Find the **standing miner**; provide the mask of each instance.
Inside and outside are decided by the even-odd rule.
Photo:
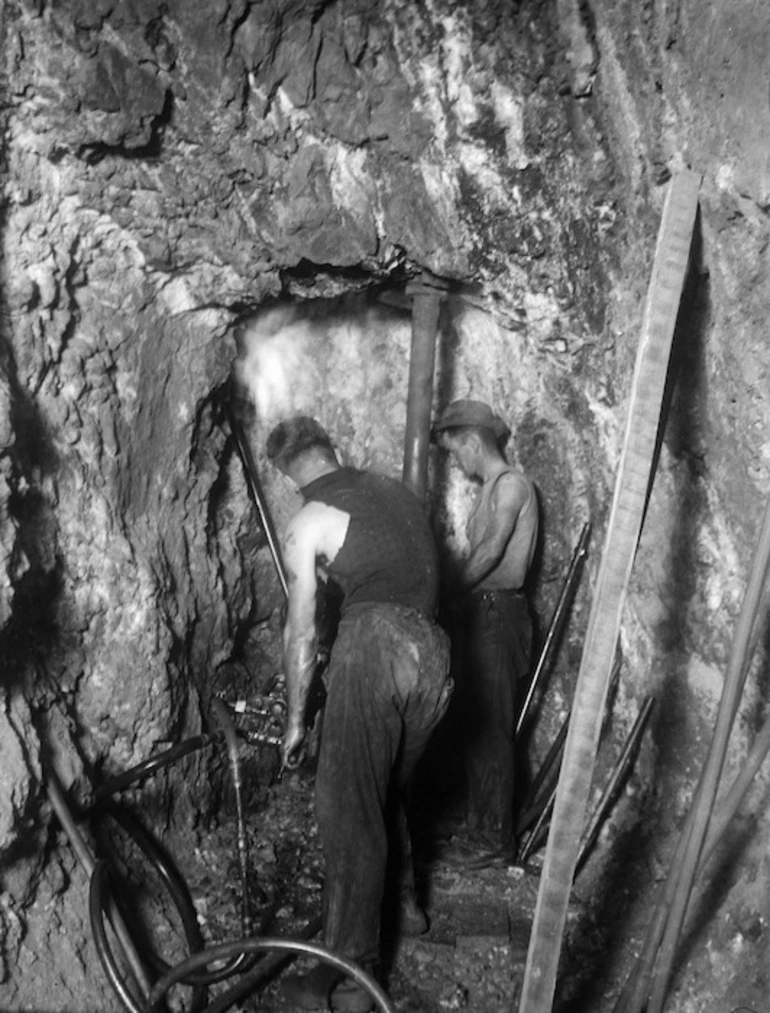
[[[512,862],[515,855],[514,826],[514,754],[516,683],[528,674],[532,639],[532,621],[523,589],[538,538],[538,501],[534,483],[518,469],[507,464],[500,445],[510,432],[506,424],[486,403],[473,400],[452,401],[432,428],[439,444],[466,476],[481,483],[467,523],[468,554],[458,561],[446,594],[454,599],[452,637],[459,660],[456,701],[459,730],[462,739],[467,785],[467,830],[472,853],[487,852]]]
[[[403,790],[450,700],[449,639],[435,622],[438,587],[437,548],[422,504],[401,482],[339,465],[327,433],[314,419],[301,416],[280,423],[268,436],[267,457],[299,488],[305,503],[286,529],[283,548],[289,593],[283,648],[289,710],[281,755],[285,764],[293,763],[305,737],[305,708],[316,665],[318,571],[342,590],[341,617],[327,672],[327,694],[315,788],[316,815],[324,859],[323,944],[371,971],[379,959],[380,923],[389,847],[400,846],[402,931],[425,929],[425,914],[417,907],[403,806],[395,805],[397,830],[390,834],[391,801]],[[284,993],[300,1007],[361,1011],[372,1009],[370,997],[360,986],[324,963],[305,974],[285,978]]]

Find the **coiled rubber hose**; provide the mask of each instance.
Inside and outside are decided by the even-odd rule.
[[[204,942],[200,929],[194,904],[186,884],[173,863],[151,835],[131,813],[113,804],[106,804],[102,813],[115,821],[141,850],[165,887],[179,915],[190,952],[199,952],[204,948]],[[210,985],[226,979],[237,968],[225,966],[214,971],[197,974],[185,980],[186,985]],[[155,953],[150,952],[148,958],[157,972],[164,973],[171,969],[171,965]],[[101,825],[99,837],[104,850],[109,850],[109,843]],[[108,951],[103,957],[115,965],[114,955]]]
[[[387,996],[375,980],[356,964],[319,945],[296,939],[285,939],[274,937],[243,939],[217,945],[198,951],[168,970],[153,986],[146,1006],[139,1003],[131,994],[124,982],[109,946],[104,916],[107,899],[106,882],[110,870],[105,860],[98,860],[91,881],[89,897],[89,910],[97,951],[110,984],[129,1013],[159,1013],[161,1003],[171,988],[178,984],[211,977],[211,973],[204,970],[210,964],[224,960],[232,966],[240,958],[257,958],[260,953],[272,951],[313,956],[337,969],[360,985],[372,998],[382,1013],[396,1013]],[[238,997],[239,989],[221,997],[204,1010],[205,990],[195,987],[190,1013],[223,1013]],[[255,959],[248,962],[252,967]]]
[[[294,939],[284,939],[276,937],[265,937],[239,940],[213,946],[184,960],[153,986],[148,1002],[147,1013],[159,1013],[160,1003],[171,987],[185,978],[188,974],[209,962],[229,958],[241,953],[252,954],[270,950],[313,956],[337,969],[353,980],[369,994],[383,1013],[395,1013],[395,1009],[378,983],[358,965],[338,955],[321,945]],[[225,1010],[225,1006],[214,1004],[208,1011]]]
[[[110,866],[102,859],[96,862],[91,879],[89,895],[89,912],[97,954],[113,990],[129,1013],[157,1013],[167,992],[177,984],[192,986],[193,991],[189,1013],[222,1013],[256,987],[259,981],[279,965],[281,955],[303,954],[313,956],[339,970],[360,985],[372,998],[382,1013],[396,1013],[378,982],[357,965],[323,946],[300,939],[284,939],[276,937],[245,938],[204,949],[194,904],[185,883],[163,850],[135,817],[108,800],[111,795],[140,779],[217,740],[226,739],[236,793],[239,822],[239,852],[244,891],[247,887],[248,858],[242,809],[240,767],[234,729],[223,705],[215,710],[221,729],[210,735],[195,736],[103,783],[96,792],[93,809],[100,815],[113,819],[138,846],[161,880],[179,914],[191,955],[173,967],[156,954],[151,954],[152,965],[162,975],[154,985],[146,1004],[138,1002],[127,987],[109,941],[105,923],[105,913],[110,900],[107,888]],[[237,984],[206,1007],[207,986],[224,981],[237,973],[243,976]],[[245,931],[252,924],[248,898],[243,897],[242,922]],[[208,971],[209,965],[223,962],[222,966]],[[267,951],[272,951],[272,957],[260,958]]]

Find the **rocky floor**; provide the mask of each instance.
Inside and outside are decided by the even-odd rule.
[[[473,1013],[513,1013],[518,1006],[544,851],[535,849],[526,864],[474,863],[452,848],[452,830],[458,826],[457,807],[444,798],[441,778],[432,781],[413,817],[418,892],[430,920],[429,931],[412,939],[384,930],[382,981],[394,1013],[438,1013],[450,1009]],[[277,780],[277,755],[261,748],[244,757],[245,850],[248,854],[247,888],[244,892],[237,817],[226,765],[206,768],[223,787],[219,809],[194,827],[159,835],[190,894],[202,938],[199,949],[252,936],[319,942],[323,870],[314,813],[312,761]],[[575,880],[569,909],[553,1013],[614,1013],[616,998],[639,952],[667,866],[657,856],[655,837],[643,821],[633,821],[620,805]],[[767,1004],[762,918],[747,914],[738,934],[729,924],[718,930],[713,945],[696,946],[711,912],[707,890],[699,905],[666,1009],[672,1013],[762,1012]],[[130,888],[130,906],[142,913],[137,938],[143,939],[173,967],[190,952],[166,887],[125,834],[115,841]],[[313,966],[306,954],[281,955],[273,949],[265,959],[270,971],[233,998],[231,992],[243,978],[233,975],[208,989],[206,1013],[261,1011],[265,1013],[292,1013],[296,1008],[284,996],[280,985],[285,974]],[[188,1013],[192,1008],[189,986],[174,986],[163,1013]],[[148,800],[141,788],[123,801],[143,814]],[[244,926],[242,904],[245,891],[251,903],[252,927]],[[741,951],[746,958],[741,972],[733,965]]]
[[[437,1013],[452,1009],[472,1013],[511,1013],[517,1008],[538,888],[542,851],[534,851],[526,866],[470,862],[451,850],[451,828],[457,824],[456,813],[442,804],[443,822],[431,811],[416,811],[415,855],[420,899],[430,919],[429,931],[413,939],[384,931],[382,983],[395,1013]],[[280,779],[252,780],[245,810],[248,891],[253,918],[252,928],[244,927],[242,905],[244,893],[236,809],[225,793],[218,817],[164,843],[190,894],[205,948],[250,936],[318,942],[323,872],[313,806],[314,777],[311,764]],[[610,1013],[641,944],[661,874],[634,851],[650,852],[640,827],[626,833],[627,842],[618,861],[610,862],[600,846],[576,881],[567,921],[554,1013]],[[132,887],[131,904],[142,911],[142,934],[172,967],[190,950],[164,885],[124,836],[117,849],[124,853]],[[207,1011],[289,1013],[296,1008],[281,993],[284,974],[309,968],[314,960],[303,954],[281,955],[272,950],[265,959],[271,971],[236,998],[224,999],[242,978],[234,975],[209,988]],[[725,991],[719,980],[709,981],[710,965],[701,961],[699,974],[677,996],[672,1009],[702,1011],[704,998],[714,998],[713,1010],[729,1013],[737,1004],[724,1006]],[[191,1008],[190,988],[176,985],[167,998],[168,1013],[187,1013]]]
[[[430,919],[429,931],[414,939],[387,935],[384,941],[384,987],[397,1013],[439,1013],[444,1010],[464,1010],[470,1013],[507,1013],[514,1008],[522,976],[531,919],[537,892],[537,871],[499,865],[472,868],[444,858],[436,848],[431,856],[424,856],[417,869],[421,899]],[[271,786],[262,805],[247,815],[251,899],[258,934],[285,938],[307,938],[321,912],[322,866],[313,812],[313,773],[294,773]],[[194,846],[172,857],[191,892],[206,946],[242,938],[241,907],[242,895],[236,819],[234,812],[199,836]],[[311,966],[311,959],[303,955],[286,959],[269,979],[229,1009],[281,1013],[296,1008],[281,994],[281,978],[286,972]],[[172,964],[184,955],[176,916],[159,899],[161,891],[150,884],[153,910],[147,917],[155,944]],[[169,1008],[180,1011],[189,1007],[189,989],[179,986],[170,995]],[[210,988],[209,1002],[224,994],[237,979]]]
[[[465,863],[448,853],[441,835],[418,838],[416,854],[420,899],[430,918],[429,931],[413,939],[386,934],[384,941],[384,987],[397,1013],[440,1013],[445,1010],[462,1010],[471,1013],[509,1013],[517,1007],[538,885],[540,853],[534,855],[527,867]],[[275,782],[266,790],[259,805],[249,805],[247,815],[250,890],[257,934],[290,939],[320,939],[312,934],[321,912],[322,865],[313,809],[313,772],[305,770]],[[206,946],[242,938],[241,907],[242,893],[235,812],[198,834],[194,846],[173,857],[191,891]],[[295,1008],[281,993],[281,978],[288,972],[312,966],[312,959],[301,955],[287,958],[252,993],[227,1008],[239,1011],[263,1010],[267,1013],[288,1013]],[[604,932],[585,933],[582,927],[577,943],[566,948],[584,971],[602,957],[606,941]],[[171,951],[168,958],[172,964],[183,955],[172,916],[162,930],[155,930],[159,946]],[[568,976],[560,986],[560,1010],[586,1008],[578,996],[584,985]],[[169,1007],[173,1012],[189,1009],[189,989],[179,987],[170,994]],[[209,1002],[221,997],[238,979],[234,978],[210,989]],[[155,916],[162,924],[166,916],[156,912]],[[585,914],[578,897],[574,904]],[[602,1007],[591,999],[591,1009]]]

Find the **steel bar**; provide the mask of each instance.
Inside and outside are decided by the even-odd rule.
[[[543,806],[542,799],[548,797],[558,778],[559,766],[568,729],[569,717],[569,712],[561,726],[534,780],[529,793],[522,806],[522,812],[517,824],[517,833],[522,833],[541,813]]]
[[[538,817],[537,821],[524,846],[519,857],[519,861],[524,864],[539,843],[538,839],[542,836],[541,832],[547,825],[552,813],[556,793],[557,785],[556,781],[554,781],[544,805]]]
[[[668,910],[676,888],[676,882],[670,875],[658,888],[651,918],[638,957],[613,1007],[612,1013],[640,1013],[647,1001],[649,985],[660,943],[665,928]],[[734,784],[717,815],[704,848],[699,871],[705,863],[735,810],[748,785],[743,779],[744,775],[759,762],[755,749],[761,753],[763,743],[756,743],[741,774]],[[691,823],[702,789],[702,782],[698,782],[692,805],[671,861],[671,869],[680,867],[688,840]],[[749,652],[752,656],[758,644],[762,623],[759,616],[753,629]],[[761,610],[763,617],[767,610],[768,588]],[[770,721],[762,732],[770,734]]]
[[[266,501],[253,455],[231,404],[225,401],[225,409],[230,427],[243,467],[248,489],[258,514],[284,595],[288,600],[288,585],[279,542]]]
[[[655,702],[653,696],[647,695],[627,738],[620,756],[611,774],[582,839],[580,852],[576,864],[576,876],[587,858],[597,838],[603,822],[631,768],[637,748],[640,742]]]
[[[587,545],[591,529],[591,522],[586,522],[583,527],[558,601],[526,696],[516,723],[515,734],[518,737],[525,723],[535,692],[538,687],[559,639],[567,617],[570,599],[581,574],[583,562],[587,554]]]
[[[561,760],[561,756],[569,726],[571,708],[560,728],[556,738],[551,746],[547,755],[533,782],[531,789],[522,807],[523,812],[517,825],[517,832],[523,831],[539,814],[542,808],[541,788],[545,783],[547,787],[544,797],[548,797],[553,782],[558,778]],[[614,667],[610,677],[610,685],[607,697],[608,701],[611,699],[620,673],[622,656],[617,653]]]
[[[712,741],[700,780],[703,787],[694,810],[693,824],[680,868],[670,870],[677,881],[677,887],[669,910],[652,981],[649,1006],[650,1013],[661,1013],[672,970],[676,948],[692,890],[713,809],[733,723],[748,671],[747,657],[758,612],[762,605],[770,566],[770,500],[768,500],[742,608],[738,619]]]

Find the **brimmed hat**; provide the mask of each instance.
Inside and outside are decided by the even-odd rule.
[[[499,441],[508,436],[511,431],[503,419],[496,415],[486,403],[476,400],[462,399],[450,403],[432,427],[434,434],[453,428],[468,426],[483,428],[490,430]]]

